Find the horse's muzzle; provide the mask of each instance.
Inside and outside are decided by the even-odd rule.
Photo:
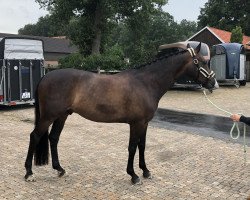
[[[210,91],[211,92],[214,90],[219,88],[219,85],[216,79],[214,78],[212,79],[211,79],[204,85],[202,86],[204,87]]]
[[[219,87],[219,85],[216,79],[215,78],[215,82],[213,90],[220,88]]]

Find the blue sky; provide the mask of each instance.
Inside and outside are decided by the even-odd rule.
[[[36,0],[0,0],[0,5],[1,9],[0,14],[0,33],[17,33],[18,29],[22,28],[25,25],[31,23],[36,23],[39,17],[46,15],[48,13],[44,9],[40,9],[40,5],[34,1]],[[183,19],[191,20],[192,21],[196,21],[198,16],[200,13],[200,8],[205,6],[203,5],[209,0],[169,0],[168,5],[164,6],[164,10],[174,16],[175,21],[179,22]]]
[[[39,17],[46,15],[47,11],[40,9],[40,8],[39,4],[34,1],[36,0],[0,0],[0,32],[3,33],[17,33],[18,29],[22,28],[25,25],[31,23],[35,23],[37,22]]]
[[[197,21],[197,18],[200,13],[200,8],[203,8],[206,2],[208,2],[208,0],[169,0],[167,5],[166,5],[163,7],[164,11],[168,12],[169,13],[173,16],[175,21],[179,22],[184,19],[190,20],[193,21]]]

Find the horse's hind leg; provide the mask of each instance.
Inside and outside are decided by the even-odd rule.
[[[50,122],[45,122],[47,123],[43,123],[43,125],[37,125],[30,135],[30,139],[28,151],[25,163],[26,172],[25,179],[27,181],[34,181],[33,177],[31,176],[33,175],[32,168],[32,162],[35,151],[38,145],[41,140],[41,138],[45,137],[46,138],[48,133],[47,131],[50,124],[48,123]],[[48,155],[45,155],[44,153],[39,155],[41,155],[42,156],[42,160],[40,160],[40,164],[42,165],[47,163]],[[46,143],[46,141],[44,140],[42,141]],[[39,163],[39,158],[38,161]],[[46,150],[45,151],[46,153]]]
[[[60,164],[58,156],[58,151],[57,147],[60,135],[63,128],[68,115],[66,115],[54,121],[51,131],[49,135],[50,147],[51,147],[52,165],[53,169],[57,170],[58,172],[59,177],[63,176],[65,174],[65,170],[60,166]]]
[[[147,169],[145,161],[145,149],[146,141],[146,137],[147,125],[149,124],[145,124],[145,125],[141,131],[142,131],[140,137],[138,146],[139,150],[139,166],[141,170],[142,168],[143,172],[143,177],[146,178],[152,178],[150,171]]]
[[[36,136],[35,129],[34,129],[32,133],[30,135],[30,139],[28,151],[27,157],[25,162],[25,166],[26,170],[25,180],[29,181],[33,181],[35,179],[31,178],[33,174],[32,169],[32,162],[33,158],[34,150],[39,140],[39,137]]]

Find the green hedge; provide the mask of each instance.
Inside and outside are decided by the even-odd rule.
[[[117,47],[113,47],[113,48],[106,52],[102,54],[94,55],[92,55],[85,57],[79,53],[70,54],[70,55],[59,60],[59,67],[62,68],[73,68],[92,71],[97,70],[98,66],[101,70],[119,70],[126,69],[128,65],[126,63],[124,60],[123,52]]]

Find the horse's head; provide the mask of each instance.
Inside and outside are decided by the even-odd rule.
[[[187,49],[191,55],[192,61],[191,59],[187,66],[187,74],[193,78],[195,82],[199,83],[200,84],[207,89],[211,91],[218,88],[219,87],[217,82],[215,78],[215,73],[209,68],[208,64],[208,60],[205,60],[203,56],[200,54],[201,42],[195,49],[191,48],[188,44]]]

